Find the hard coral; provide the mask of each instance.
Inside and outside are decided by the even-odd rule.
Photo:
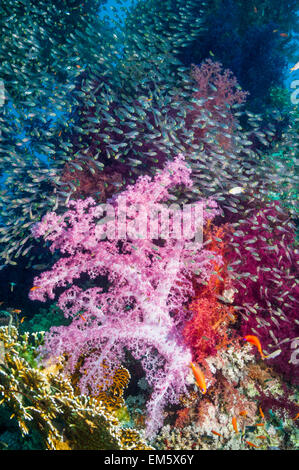
[[[56,365],[49,365],[41,370],[40,368],[31,366],[26,359],[26,353],[33,347],[29,343],[29,335],[24,335],[21,339],[15,327],[1,327],[0,332],[0,343],[4,348],[4,353],[0,362],[0,392],[3,397],[2,401],[9,407],[12,412],[11,419],[15,416],[23,436],[36,429],[40,435],[45,448],[54,450],[115,449],[127,450],[132,449],[150,449],[134,429],[122,429],[118,421],[105,401],[99,402],[93,398],[77,394],[69,379],[61,373],[63,366],[61,361]],[[41,339],[36,336],[37,346]]]

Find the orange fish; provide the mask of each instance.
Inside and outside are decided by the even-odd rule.
[[[85,321],[86,321],[86,318],[82,315],[80,313],[80,317]]]
[[[261,408],[262,407],[259,407],[259,411],[262,418],[263,420],[265,418],[264,414]]]
[[[255,436],[259,439],[267,439],[267,437],[263,435],[261,436]]]
[[[24,321],[26,317],[25,316],[21,318],[23,319],[20,320],[20,323],[24,323],[22,322]]]
[[[297,414],[293,419],[293,420],[297,420],[299,417],[299,413],[297,413]]]
[[[81,66],[77,64],[76,66],[79,70],[81,67]]]
[[[245,441],[246,443],[247,444],[252,447],[257,448],[259,448],[259,446],[258,446],[253,443],[249,441]]]
[[[191,362],[190,365],[191,368],[195,378],[197,386],[201,389],[202,393],[205,394],[206,392],[206,388],[205,377],[203,373],[199,367]]]
[[[246,410],[242,410],[239,414],[241,415],[239,416],[245,416],[243,417],[247,416],[248,412]]]
[[[264,426],[264,423],[258,423],[253,426]]]
[[[236,417],[233,417],[232,420],[232,424],[235,432],[237,433],[239,432],[238,430]]]
[[[21,313],[22,310],[18,309],[16,309],[12,310],[13,313],[17,313],[17,314]]]
[[[221,437],[223,436],[219,433],[213,430],[211,432],[216,435],[220,437]]]
[[[280,36],[283,37],[288,37],[288,34],[286,33],[280,33]]]
[[[262,358],[263,359],[267,357],[268,356],[265,356],[262,350],[261,344],[257,336],[252,335],[248,335],[243,338],[244,341],[247,341],[256,346]]]
[[[254,12],[257,13],[257,8],[258,7],[254,6]]]
[[[42,288],[39,286],[34,286],[29,290],[32,291],[33,291],[39,288]]]

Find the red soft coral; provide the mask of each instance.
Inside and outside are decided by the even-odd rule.
[[[289,218],[278,202],[270,202],[251,210],[249,216],[238,223],[234,232],[230,231],[226,234],[226,239],[231,248],[229,255],[231,265],[233,269],[233,285],[237,291],[235,298],[235,305],[241,313],[241,330],[243,334],[252,334],[258,336],[266,355],[281,350],[280,354],[276,357],[267,359],[267,362],[289,377],[293,382],[298,383],[298,361],[295,356],[296,346],[296,339],[299,333],[298,323],[299,319],[298,300],[299,288],[296,280],[298,276],[298,252],[296,248],[294,227]]]
[[[199,298],[192,302],[190,306],[191,311],[194,313],[191,319],[186,323],[183,334],[186,342],[192,349],[194,360],[201,362],[207,357],[216,354],[218,349],[227,345],[230,341],[230,340],[226,331],[228,323],[233,319],[233,308],[222,304],[214,298]]]
[[[226,255],[227,247],[222,239],[225,233],[225,227],[214,227],[208,222],[205,232],[205,236],[210,250],[220,256],[221,264],[217,261],[220,257],[213,259],[214,274],[211,275],[208,281],[205,285],[196,286],[196,296],[189,308],[193,314],[191,318],[185,325],[183,333],[185,342],[191,347],[194,360],[201,362],[207,357],[211,355],[215,355],[219,349],[228,345],[233,340],[229,338],[228,329],[229,324],[235,321],[234,308],[221,301],[226,299],[228,303],[232,301],[232,292],[226,288],[230,287],[227,269]]]
[[[244,102],[248,93],[248,92],[241,91],[236,78],[229,69],[222,70],[222,64],[218,62],[214,62],[210,59],[206,59],[199,67],[193,65],[192,74],[196,81],[199,88],[198,92],[194,95],[198,98],[211,96],[211,91],[213,97],[212,104],[223,107],[231,106],[235,104],[240,104]]]
[[[108,167],[102,170],[98,168],[96,164],[89,161],[87,163],[82,160],[79,162],[74,162],[66,163],[62,171],[61,182],[71,185],[73,190],[72,195],[72,199],[92,197],[97,202],[104,202],[121,188],[124,184],[123,177],[121,173]]]

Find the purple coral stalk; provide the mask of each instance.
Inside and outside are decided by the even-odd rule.
[[[186,378],[189,372],[188,364],[191,360],[191,353],[181,341],[180,329],[186,315],[184,305],[193,293],[192,276],[195,270],[200,280],[206,280],[212,271],[211,253],[203,249],[202,244],[190,242],[183,232],[183,237],[174,237],[174,216],[170,218],[170,235],[164,239],[136,238],[139,221],[148,228],[149,223],[144,214],[149,213],[153,205],[167,200],[170,196],[168,190],[180,184],[192,187],[191,172],[181,155],[166,166],[153,180],[146,176],[139,178],[137,182],[115,198],[112,209],[116,212],[121,208],[127,213],[126,229],[130,225],[131,236],[121,240],[118,227],[116,231],[117,239],[103,240],[103,235],[107,230],[110,222],[103,218],[103,206],[96,205],[93,199],[70,201],[66,212],[60,216],[50,212],[34,228],[35,237],[42,236],[51,243],[51,251],[60,250],[63,256],[51,269],[35,279],[33,284],[40,288],[30,292],[30,298],[45,301],[47,296],[53,299],[57,288],[64,289],[57,301],[65,316],[73,318],[70,326],[52,327],[46,338],[44,352],[51,356],[66,354],[68,358],[67,369],[73,373],[79,360],[85,358],[80,370],[81,376],[79,385],[82,393],[97,394],[99,384],[108,386],[114,370],[125,360],[125,350],[129,350],[136,359],[141,361],[147,380],[153,391],[148,406],[147,435],[151,435],[163,424],[163,409],[166,403],[176,403],[182,393],[186,393]],[[203,223],[216,215],[218,211],[214,201],[199,201],[194,207],[202,210]],[[74,284],[85,275],[93,282],[95,286],[85,289]],[[106,277],[108,284],[106,289],[97,285],[99,276]],[[162,219],[157,219],[159,230],[162,226]],[[141,209],[136,216],[136,206]],[[188,222],[192,222],[191,211]]]

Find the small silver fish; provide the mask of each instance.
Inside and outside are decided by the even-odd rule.
[[[291,72],[295,71],[299,69],[299,62],[298,62],[290,69],[290,73]]]
[[[281,349],[279,349],[270,354],[266,356],[266,359],[272,359],[278,357],[281,353]]]

